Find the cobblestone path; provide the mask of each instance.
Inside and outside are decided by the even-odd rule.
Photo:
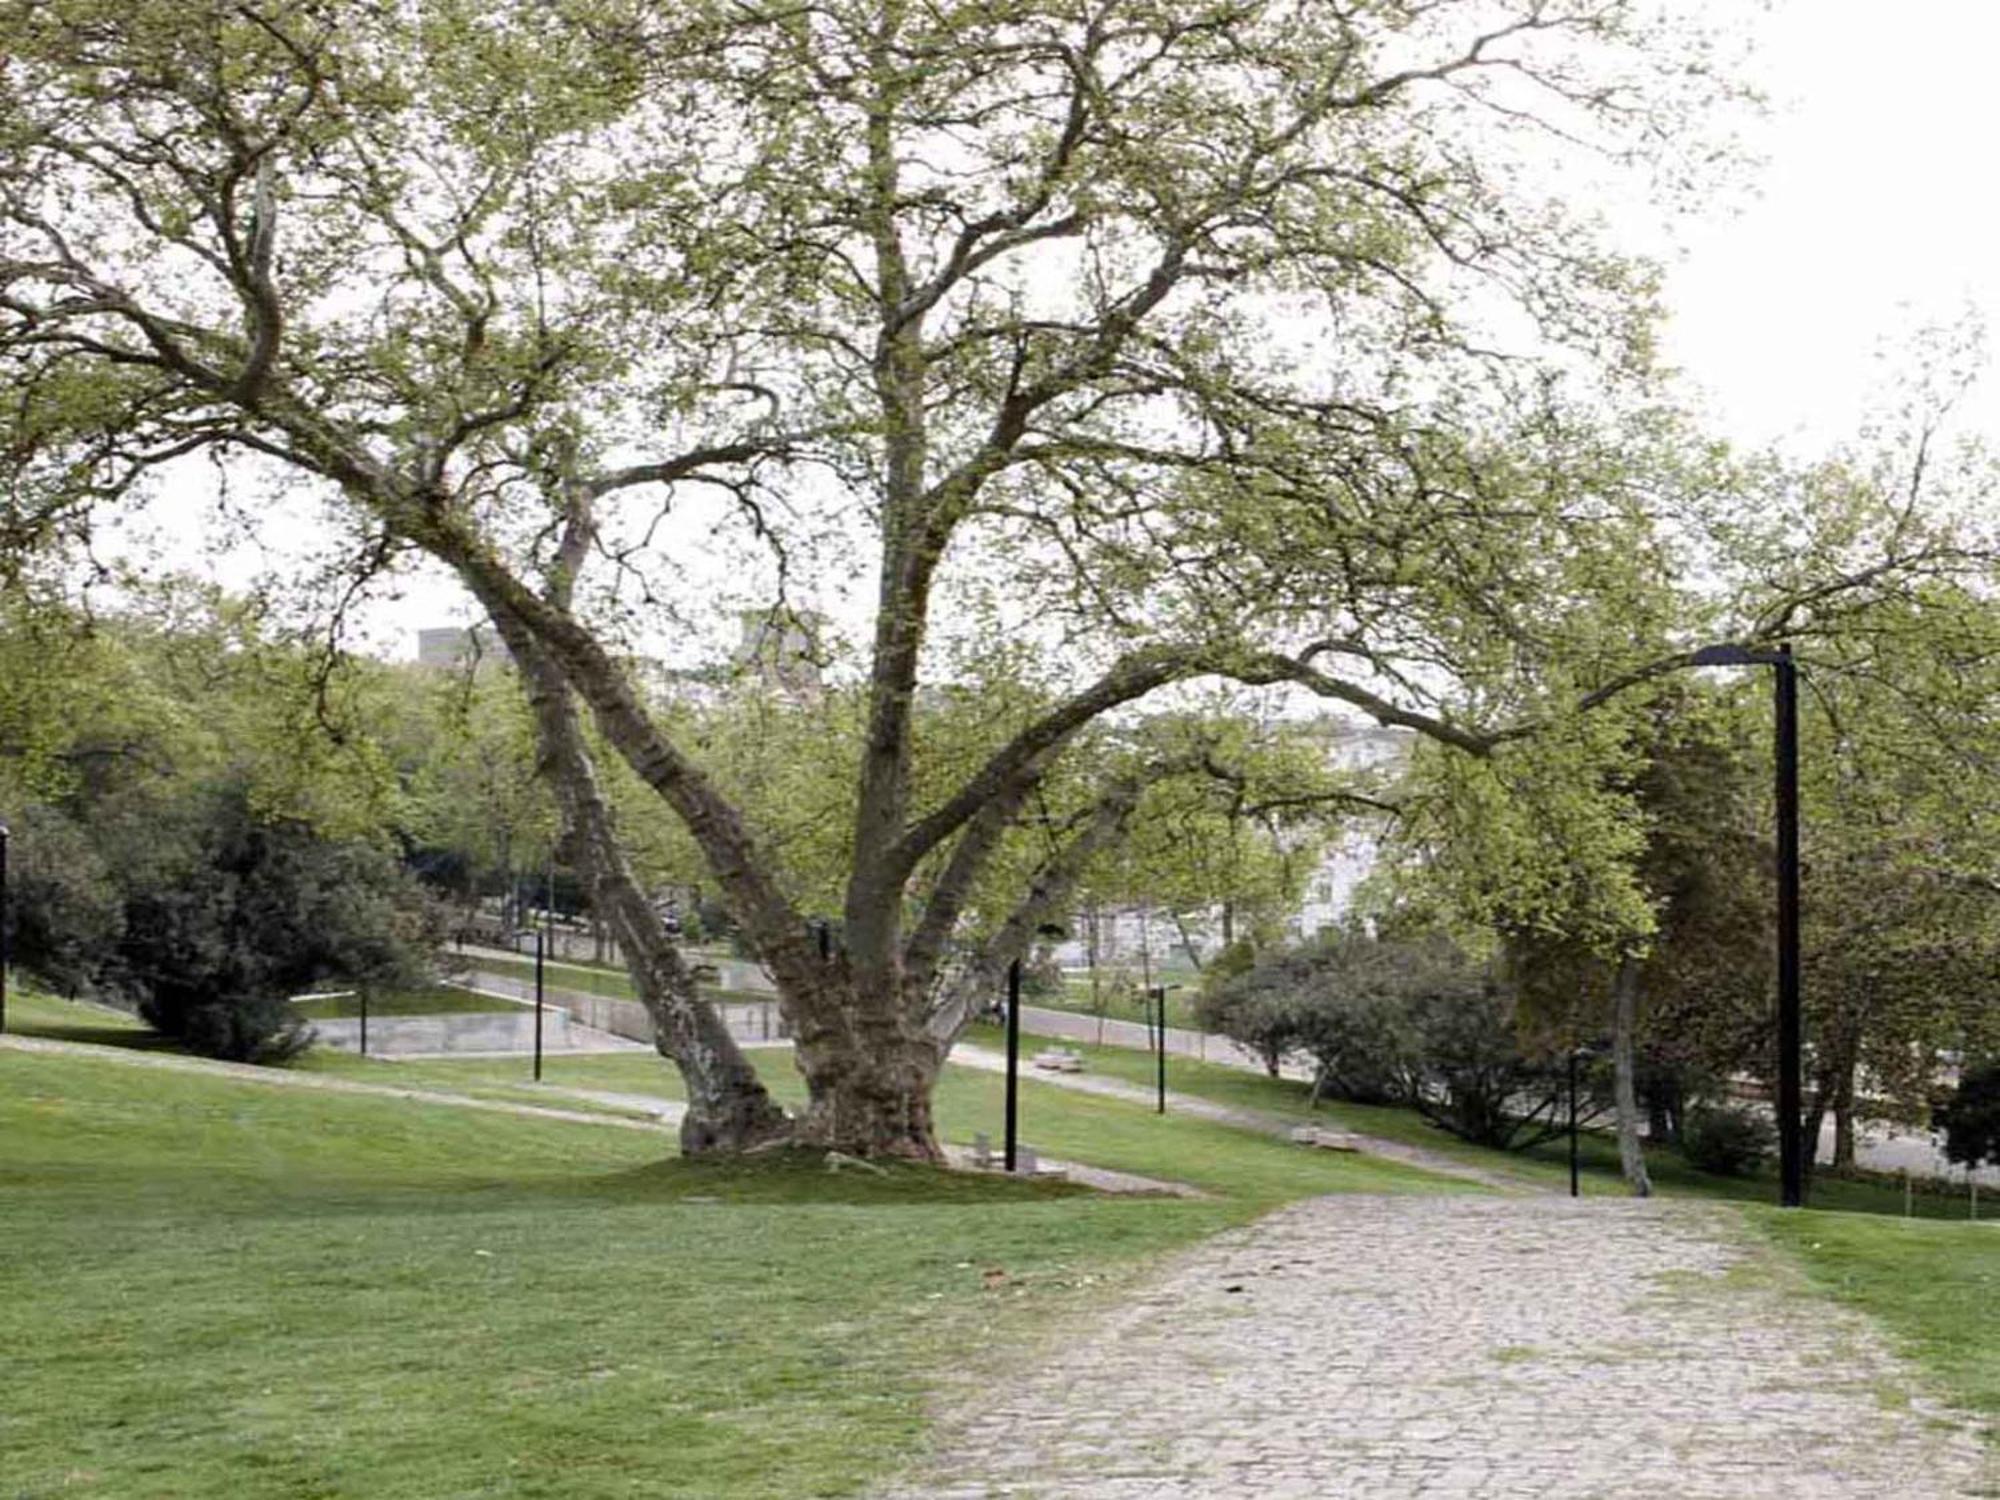
[[[976,1399],[945,1423],[933,1458],[887,1493],[901,1500],[1044,1496],[1073,1500],[1295,1500],[1299,1497],[1559,1497],[1564,1500],[1924,1499],[1994,1493],[1995,1470],[1965,1421],[1923,1397],[1868,1322],[1800,1291],[1790,1268],[1750,1240],[1731,1209],[1682,1203],[1353,1196],[1316,1199],[1219,1237],[1135,1277],[1118,1309],[1095,1326],[1070,1329],[1047,1363],[986,1379]]]

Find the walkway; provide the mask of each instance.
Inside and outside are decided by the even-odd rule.
[[[896,1500],[981,1500],[1039,1495],[1074,1500],[1408,1500],[1412,1497],[1563,1500],[1931,1500],[1975,1494],[1998,1475],[1965,1423],[1923,1397],[1868,1323],[1823,1301],[1796,1297],[1791,1272],[1770,1250],[1748,1246],[1733,1211],[1712,1205],[1445,1196],[1312,1199],[1144,1269],[1093,1327],[1065,1329],[1034,1369],[988,1372],[943,1425],[934,1456],[886,1492]]]
[[[1360,1151],[1438,1174],[1476,1182],[1501,1191],[1516,1192],[1536,1190],[1518,1179],[1471,1165],[1425,1148],[1354,1132],[1342,1127],[1336,1132],[1350,1137]],[[1300,1121],[1269,1113],[1221,1104],[1202,1097],[1168,1090],[1168,1111],[1287,1139]],[[1024,1079],[1152,1107],[1157,1101],[1156,1089],[1102,1076],[1047,1071],[1023,1064],[1021,1075]],[[1005,1073],[1005,1053],[960,1043],[951,1051],[950,1062],[986,1071]]]

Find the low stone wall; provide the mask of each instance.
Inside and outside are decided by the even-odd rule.
[[[545,977],[544,1001],[551,1009],[559,1007],[580,1025],[653,1046],[655,1034],[650,1016],[639,1002],[568,989],[550,981],[555,971]],[[715,1006],[732,1036],[741,1044],[785,1041],[791,1034],[775,1002],[731,1002]],[[470,980],[480,991],[532,1000],[533,981],[495,973],[474,970]]]
[[[535,1018],[532,1007],[509,1006],[494,1013],[458,1013],[435,1015],[370,1017],[368,1024],[368,1052],[383,1055],[462,1052],[531,1052],[534,1046]],[[357,1019],[320,1019],[311,1023],[319,1044],[336,1050],[359,1051],[361,1022]],[[553,1004],[544,1008],[543,1043],[545,1050],[558,1050],[569,1046],[570,1014]]]

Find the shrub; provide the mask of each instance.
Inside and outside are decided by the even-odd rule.
[[[1554,1105],[1563,1084],[1559,1067],[1525,1053],[1517,1038],[1513,998],[1465,964],[1455,973],[1441,971],[1407,1001],[1415,1061],[1408,1101],[1433,1123],[1464,1140],[1502,1150],[1524,1149],[1555,1132]]]
[[[55,990],[72,995],[97,987],[102,967],[125,929],[121,894],[111,872],[83,828],[55,808],[33,803],[7,816],[12,832],[6,912],[13,959]]]
[[[1945,1134],[1945,1152],[1949,1160],[1974,1168],[1984,1162],[2000,1162],[2000,1060],[1965,1068],[1951,1098],[1936,1111],[1936,1125]]]
[[[1723,1176],[1747,1175],[1769,1156],[1776,1143],[1776,1127],[1761,1115],[1742,1109],[1705,1105],[1690,1110],[1683,1119],[1679,1145],[1684,1158],[1697,1169]]]
[[[1407,1100],[1417,1060],[1407,1004],[1393,995],[1341,995],[1327,992],[1298,1007],[1294,1023],[1299,1046],[1313,1057],[1316,1069],[1315,1095],[1358,1103],[1383,1105]]]
[[[1282,1060],[1299,1044],[1300,1001],[1294,975],[1283,961],[1256,967],[1198,992],[1195,1009],[1197,1023],[1206,1030],[1218,1031],[1260,1058],[1270,1076],[1277,1077]]]
[[[216,785],[148,818],[118,863],[125,892],[125,931],[114,961],[148,1022],[201,1054],[248,1062],[281,1062],[303,1050],[311,1036],[284,1002],[290,995],[332,980],[400,987],[422,982],[442,934],[442,910],[387,851],[365,843],[329,840],[300,822],[260,818],[241,783]]]
[[[1266,1057],[1269,1066],[1295,1047],[1310,1052],[1317,1066],[1317,1092],[1359,1103],[1408,1103],[1441,1128],[1470,1141],[1506,1149],[1524,1149],[1553,1127],[1532,1123],[1547,1111],[1558,1087],[1558,1068],[1525,1053],[1516,1036],[1512,995],[1491,983],[1484,967],[1439,933],[1380,938],[1358,927],[1326,933],[1311,946],[1265,959],[1247,972],[1223,981],[1201,999],[1202,1019]]]

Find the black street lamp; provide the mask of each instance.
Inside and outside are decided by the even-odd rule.
[[[1010,963],[1008,971],[1008,997],[1006,1023],[1006,1075],[1004,1110],[1004,1170],[1011,1175],[1016,1170],[1018,1127],[1018,1068],[1020,1008],[1022,965],[1018,956]]]
[[[533,1041],[533,1080],[539,1084],[543,1075],[543,1034],[545,993],[544,976],[546,943],[544,932],[536,928],[531,934],[535,943],[534,1000],[535,1007]]]
[[[7,969],[11,956],[9,940],[9,920],[10,912],[7,901],[8,856],[11,833],[6,824],[0,824],[0,1034],[4,1034],[6,1029]]]
[[[1156,1086],[1157,1094],[1156,1113],[1166,1113],[1166,1062],[1167,1038],[1166,995],[1169,990],[1178,989],[1181,985],[1162,985],[1153,987],[1148,992],[1148,998],[1157,1003],[1156,1066]],[[1149,1034],[1153,1032],[1153,1016],[1149,1013]]]
[[[1777,1107],[1780,1140],[1781,1204],[1786,1207],[1803,1207],[1805,1144],[1802,1138],[1802,1061],[1797,696],[1797,668],[1788,642],[1771,651],[1730,644],[1704,647],[1693,653],[1689,663],[1696,666],[1768,665],[1774,668],[1778,910],[1778,1011],[1779,1075]]]
[[[1578,1094],[1578,1068],[1583,1049],[1573,1047],[1568,1054],[1568,1138],[1569,1194],[1573,1199],[1580,1195],[1579,1178]]]

